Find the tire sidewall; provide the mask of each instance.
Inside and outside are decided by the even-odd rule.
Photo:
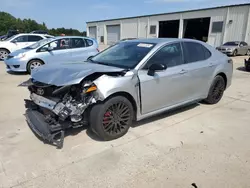
[[[91,128],[101,139],[106,141],[111,140],[113,140],[121,137],[127,133],[131,125],[132,125],[134,113],[133,107],[130,101],[126,98],[122,96],[117,96],[113,97],[104,102],[93,106],[90,112],[90,124]],[[106,112],[111,105],[119,102],[122,102],[127,105],[130,111],[130,120],[129,118],[128,126],[120,133],[115,135],[111,135],[105,132],[103,124],[103,117]]]
[[[6,49],[0,49],[0,51],[8,52],[6,53],[9,54],[11,53]],[[0,60],[4,60],[5,59],[1,59],[0,57]]]
[[[246,55],[250,55],[250,50],[249,48],[246,54]]]
[[[219,75],[215,77],[209,90],[209,93],[207,99],[204,101],[210,104],[215,104],[219,102],[222,98],[224,93],[224,91],[223,92],[220,98],[216,100],[215,101],[212,97],[212,95],[215,85],[219,80],[223,82],[224,86],[224,90],[225,90],[226,86],[224,78],[221,76]]]
[[[28,62],[27,69],[27,71],[30,75],[31,73],[31,67],[30,69],[31,63],[37,61],[35,62],[40,62],[41,65],[45,64],[40,60],[32,60]]]
[[[234,49],[233,54],[234,57],[237,56],[237,50],[235,50]]]

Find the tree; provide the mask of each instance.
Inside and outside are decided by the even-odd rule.
[[[86,32],[81,32],[75,29],[70,28],[70,29],[63,28],[65,27],[54,29],[56,28],[48,29],[45,23],[44,21],[42,24],[37,23],[35,20],[28,19],[24,19],[16,18],[10,14],[5,12],[0,12],[0,35],[4,35],[5,34],[11,29],[17,29],[21,32],[26,32],[28,33],[35,30],[46,30],[50,33],[49,34],[56,36],[62,34],[69,35],[82,36],[86,34]]]

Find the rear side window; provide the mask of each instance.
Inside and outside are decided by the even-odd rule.
[[[81,38],[73,38],[71,39],[72,43],[71,48],[81,48],[85,47],[85,41]]]
[[[93,45],[93,41],[89,39],[85,39],[87,47],[88,47]]]
[[[186,62],[187,63],[191,63],[201,61],[208,59],[211,56],[211,52],[201,44],[193,42],[184,42],[183,44],[184,50],[184,54]]]
[[[245,42],[240,43],[244,46],[248,46],[249,45]]]
[[[29,35],[28,37],[28,41],[31,42],[36,42],[43,39],[42,37],[34,35]]]

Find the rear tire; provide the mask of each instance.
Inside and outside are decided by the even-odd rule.
[[[0,60],[4,60],[4,59],[8,57],[6,56],[8,56],[10,52],[6,49],[0,49]]]
[[[226,87],[224,78],[221,76],[219,75],[215,77],[213,82],[210,88],[208,96],[204,101],[205,102],[209,104],[214,104],[218,103],[221,99],[224,93]]]
[[[249,48],[246,54],[248,56],[250,56],[250,50]]]
[[[121,137],[127,133],[129,129],[132,124],[134,113],[133,107],[130,101],[126,98],[122,96],[116,96],[112,98],[111,98],[103,103],[101,103],[94,105],[90,111],[90,126],[93,132],[97,134],[98,137],[102,140],[107,141],[116,139]]]
[[[44,64],[41,60],[32,60],[28,63],[27,67],[27,71],[30,75],[31,71],[32,69],[33,71],[33,69],[38,67]]]

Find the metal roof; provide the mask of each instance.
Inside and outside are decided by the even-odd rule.
[[[250,6],[250,3],[244,3],[242,4],[236,4],[223,6],[213,7],[207,8],[197,9],[182,11],[172,12],[166,13],[152,14],[139,16],[127,17],[111,19],[102,20],[92,21],[86,22],[87,24],[90,23],[98,22],[111,21],[127,19],[139,18],[144,17],[156,16],[172,14],[181,13],[191,12],[207,10],[222,8],[234,7],[241,6]]]

